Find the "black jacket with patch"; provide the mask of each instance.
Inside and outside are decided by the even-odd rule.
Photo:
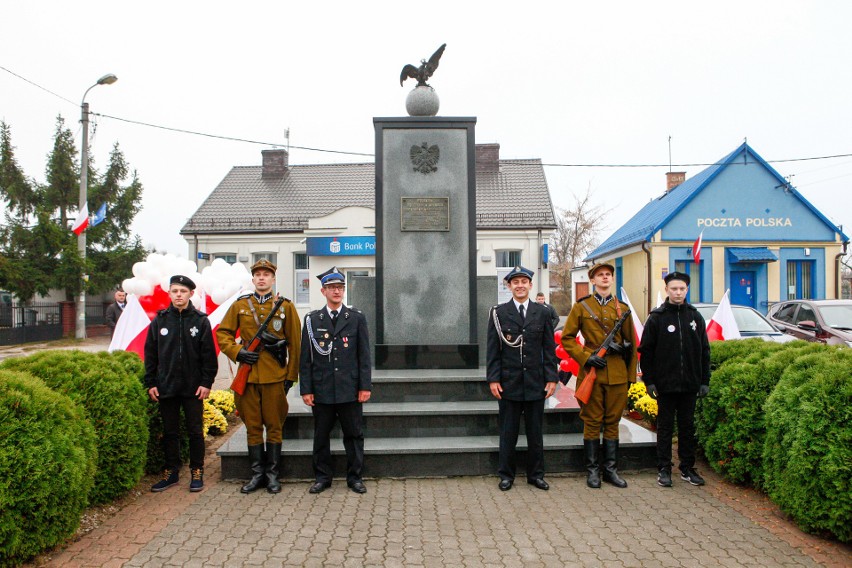
[[[181,312],[172,306],[158,312],[149,327],[145,345],[145,382],[146,390],[157,386],[160,398],[181,397],[194,397],[199,386],[211,388],[218,371],[218,362],[210,323],[206,315],[200,312],[191,304]]]
[[[709,384],[710,374],[710,350],[705,321],[696,308],[687,303],[679,305],[672,304],[667,299],[664,304],[651,311],[645,324],[639,349],[643,383],[655,385],[659,393],[676,392],[698,392],[700,384]]]

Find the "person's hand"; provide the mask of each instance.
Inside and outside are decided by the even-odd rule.
[[[302,396],[303,401],[307,406],[311,406],[311,407],[315,405],[314,399],[314,395],[312,394],[306,394]]]
[[[710,390],[710,389],[709,385],[703,384],[699,386],[698,397],[701,398],[705,397],[709,394]]]
[[[502,399],[501,393],[503,389],[499,382],[490,382],[489,384],[492,395],[499,400]]]
[[[199,386],[195,394],[198,399],[201,400],[207,399],[211,391],[211,389],[201,386]]]
[[[158,399],[159,395],[158,389],[157,387],[153,387],[148,390],[149,397],[153,400],[153,401],[158,402],[159,398]]]
[[[285,380],[283,385],[284,387],[285,392],[285,396],[288,394],[294,383],[292,380]]]
[[[238,362],[250,365],[254,365],[258,361],[260,356],[259,352],[253,352],[249,351],[245,348],[241,348],[239,352],[236,357],[236,359]]]
[[[360,403],[364,403],[368,401],[370,399],[371,395],[371,391],[365,390],[359,390],[358,393],[358,402]]]
[[[658,392],[655,385],[653,384],[646,384],[646,390],[648,394],[651,398],[656,400],[658,397]]]
[[[548,398],[553,395],[556,389],[556,382],[547,382],[545,386],[546,397],[544,398]]]
[[[594,367],[600,369],[606,367],[607,363],[606,359],[603,357],[601,357],[595,353],[588,358],[586,362],[586,366]]]
[[[268,345],[273,345],[279,342],[282,339],[265,330],[260,334],[260,338],[263,344]]]

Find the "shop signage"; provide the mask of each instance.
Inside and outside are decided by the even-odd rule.
[[[720,227],[724,228],[731,227],[754,227],[758,228],[775,227],[793,227],[791,219],[787,217],[753,217],[741,218],[737,217],[713,218],[708,217],[706,218],[697,218],[697,227]]]
[[[374,256],[376,249],[375,236],[354,236],[352,237],[306,237],[306,252],[308,256]]]

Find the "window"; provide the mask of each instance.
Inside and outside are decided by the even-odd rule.
[[[794,303],[790,303],[782,306],[775,315],[774,317],[779,320],[784,322],[791,323],[793,322],[793,317],[797,308],[798,304]]]
[[[496,264],[497,268],[512,268],[521,264],[521,251],[509,250],[495,250]]]
[[[258,252],[260,253],[253,253],[252,258],[252,265],[260,260],[265,259],[277,266],[278,265],[277,260],[277,253]]]
[[[309,261],[306,253],[294,253],[295,281],[295,303],[298,305],[310,305],[310,286]]]
[[[809,306],[804,304],[800,304],[794,323],[797,325],[805,321],[816,323],[817,319],[814,310]]]
[[[237,257],[236,253],[214,253],[213,256],[214,260],[220,258],[224,260],[229,264],[233,264],[237,262]]]
[[[504,303],[508,301],[512,298],[511,292],[506,285],[504,278],[511,270],[513,267],[521,265],[521,250],[495,250],[495,263],[497,268],[498,288],[498,292],[497,303]]]
[[[690,284],[686,301],[693,304],[701,302],[701,280],[700,276],[701,270],[701,265],[689,260],[683,261],[675,261],[675,271],[687,274],[690,278]]]
[[[813,271],[814,261],[795,260],[797,261],[787,261],[787,299],[813,299]]]

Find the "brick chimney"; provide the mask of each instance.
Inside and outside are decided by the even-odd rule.
[[[685,181],[685,172],[666,172],[667,181],[667,185],[666,194],[672,190],[679,185]]]
[[[289,157],[286,149],[268,149],[262,151],[262,179],[280,179],[288,172],[288,161]]]
[[[493,172],[495,173],[499,171],[499,153],[500,145],[497,143],[491,143],[487,144],[475,144],[475,153],[476,169],[477,173],[482,172]]]

